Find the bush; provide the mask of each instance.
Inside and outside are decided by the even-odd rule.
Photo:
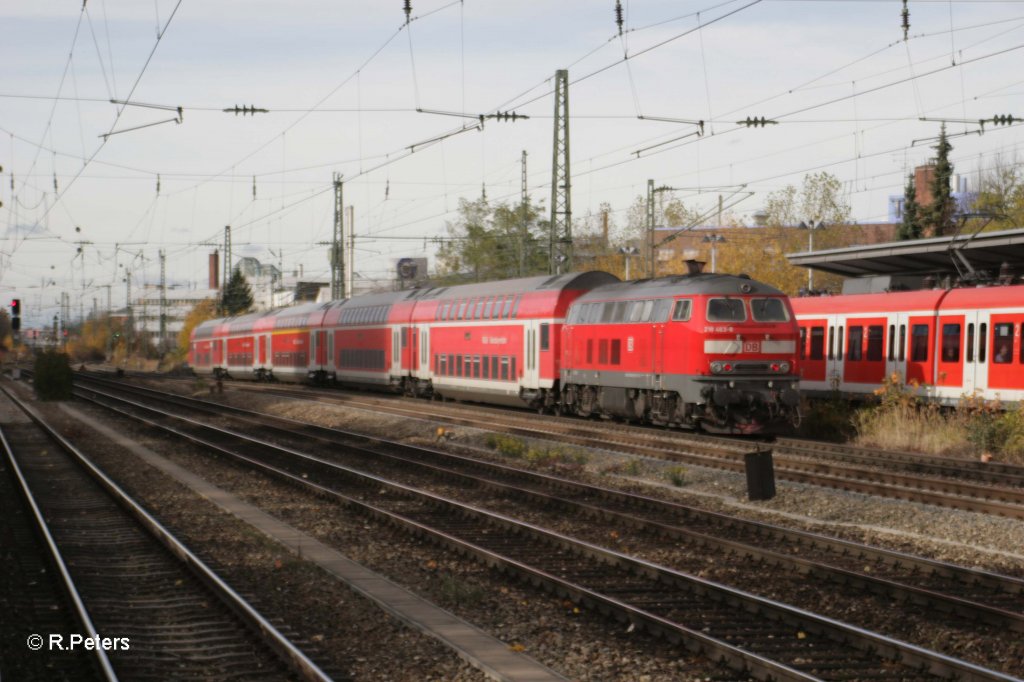
[[[72,396],[72,386],[73,376],[69,361],[69,355],[52,350],[48,350],[38,355],[35,359],[33,381],[36,394],[38,398],[45,401],[54,400],[69,400]]]

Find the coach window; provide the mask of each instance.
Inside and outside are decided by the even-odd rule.
[[[673,309],[672,319],[676,321],[687,321],[691,318],[692,301],[687,299],[688,300],[679,300],[675,302],[674,311]]]
[[[888,358],[890,362],[895,360],[895,325],[889,325],[889,329]]]
[[[829,327],[828,338],[828,359],[830,360],[834,359],[834,337],[835,327]]]
[[[408,327],[402,327],[401,332],[401,346],[403,349],[407,347],[408,343]]]
[[[724,322],[735,321],[740,322],[746,319],[745,307],[742,299],[718,298],[713,298],[708,300],[707,315],[708,322]]]
[[[511,313],[510,314],[512,318],[517,318],[522,296],[521,295],[517,295],[514,300],[512,307]]]
[[[806,359],[807,355],[806,347],[807,337],[807,329],[804,327],[799,327],[799,357],[801,360]]]
[[[502,307],[501,318],[505,319],[509,318],[512,301],[511,297],[505,297],[504,302]]]
[[[772,321],[788,321],[789,317],[787,310],[782,299],[776,298],[756,298],[750,300],[752,316],[755,321],[767,322]]]
[[[979,329],[980,330],[979,339],[978,362],[982,363],[986,362],[988,334],[988,323],[981,323]]]
[[[437,374],[443,376],[445,373],[445,356],[441,354],[436,354],[434,362],[435,366],[435,370]]]
[[[466,301],[459,301],[456,317],[457,320],[461,320],[465,319],[465,315],[467,303]]]
[[[844,334],[844,329],[843,325],[838,327],[837,342],[837,359],[841,361],[843,360],[844,346],[843,338]]]
[[[824,359],[824,327],[812,327],[810,331],[810,360],[820,360]]]
[[[863,326],[849,326],[847,359],[850,361],[858,361],[862,360],[862,348]]]
[[[911,353],[911,362],[926,362],[928,359],[928,342],[929,330],[927,325],[920,324],[912,326]]]
[[[547,322],[540,325],[540,351],[548,351],[550,342],[550,326]]]
[[[906,355],[906,325],[904,324],[899,325],[898,362],[904,362]]]
[[[482,298],[477,301],[474,315],[474,319],[481,319],[483,316],[483,312],[485,304],[485,299]]]
[[[497,380],[499,372],[499,356],[491,356],[491,377]]]
[[[458,355],[454,357],[456,361],[455,366],[455,376],[462,376],[463,372],[463,355]]]
[[[494,306],[494,302],[493,298],[489,298],[485,305],[483,316],[484,319],[491,319]]]
[[[517,379],[517,360],[516,356],[512,356],[510,362],[510,379],[515,380]]]
[[[487,379],[489,378],[489,374],[490,362],[489,357],[485,355],[482,358],[482,368],[481,366],[482,374],[482,378]]]
[[[942,362],[959,362],[960,358],[961,328],[961,324],[944,324],[942,327],[942,343],[941,354]]]
[[[883,361],[883,343],[884,327],[881,325],[873,325],[868,327],[866,357],[867,361]]]
[[[967,327],[965,361],[970,362],[974,362],[975,336],[975,324],[971,323]]]
[[[993,364],[1008,364],[1012,362],[1013,339],[1013,325],[1009,323],[999,323],[994,325]]]
[[[481,361],[479,355],[473,355],[473,378],[480,378],[481,370]]]
[[[500,378],[503,380],[508,380],[509,376],[508,372],[509,368],[509,360],[508,356],[502,356],[500,359]]]

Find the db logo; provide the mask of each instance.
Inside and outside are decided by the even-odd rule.
[[[743,352],[748,353],[760,353],[761,349],[761,345],[759,341],[744,341],[743,344]]]

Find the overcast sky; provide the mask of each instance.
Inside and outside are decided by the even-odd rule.
[[[168,279],[176,284],[206,287],[207,256],[232,224],[234,252],[329,280],[325,245],[333,225],[332,173],[344,174],[345,203],[355,206],[358,274],[365,279],[386,279],[398,257],[432,255],[461,198],[519,202],[522,150],[527,151],[531,200],[549,205],[552,150],[552,79],[556,69],[569,68],[574,217],[579,221],[608,201],[622,225],[627,207],[652,178],[694,208],[712,209],[721,194],[736,216],[748,220],[769,193],[821,169],[838,176],[857,222],[885,221],[888,195],[901,194],[907,171],[929,158],[940,123],[920,118],[945,118],[951,135],[978,130],[977,120],[1004,114],[1024,117],[1024,2],[909,1],[909,40],[903,41],[899,0],[721,1],[623,0],[623,35],[617,32],[614,0],[414,1],[408,26],[401,1],[301,0],[87,0],[19,2],[0,2],[0,230],[0,295],[21,298],[28,322],[52,318],[62,290],[71,293],[73,311],[106,305],[106,285],[112,285],[114,306],[124,305],[126,270],[134,288],[159,282],[159,249],[166,251]],[[972,183],[995,163],[1018,160],[1023,128],[986,126],[985,133],[952,137],[955,168]],[[512,122],[487,121],[483,131],[463,132],[431,145],[415,146],[476,121],[416,109],[482,114],[511,110],[531,118]],[[778,121],[779,125],[748,129],[735,123],[751,115]],[[266,108],[270,113],[239,115],[220,111],[238,105]],[[649,120],[705,121],[702,137],[694,124]]]

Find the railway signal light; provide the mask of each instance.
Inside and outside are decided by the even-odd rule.
[[[20,318],[21,306],[20,299],[12,299],[11,304],[11,322],[12,330],[16,331],[20,331]]]

